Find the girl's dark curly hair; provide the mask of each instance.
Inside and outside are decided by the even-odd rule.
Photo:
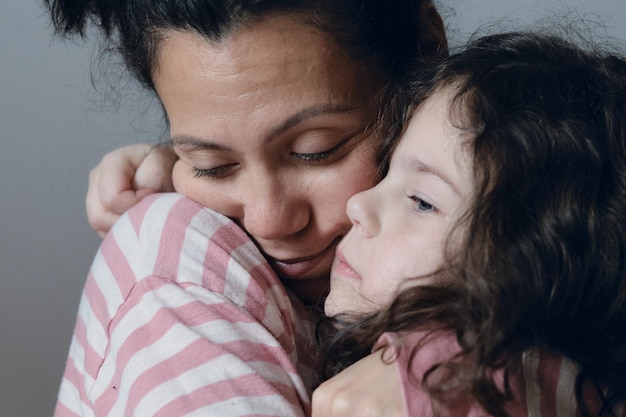
[[[449,244],[441,271],[442,286],[417,286],[401,292],[389,308],[354,322],[334,320],[330,334],[326,325],[321,327],[323,337],[328,337],[324,346],[326,377],[368,354],[381,332],[420,329],[452,331],[462,348],[448,376],[458,392],[471,395],[491,414],[502,417],[511,392],[498,390],[491,376],[496,369],[509,376],[519,370],[523,351],[540,349],[556,350],[579,365],[574,394],[584,415],[612,416],[612,406],[626,399],[626,59],[614,53],[581,46],[554,35],[534,33],[507,33],[484,37],[471,43],[467,49],[413,75],[412,81],[396,91],[381,127],[390,139],[397,137],[417,106],[434,92],[453,91],[449,112],[454,124],[468,133],[466,147],[473,161],[474,196],[465,216],[457,226],[463,244]],[[594,386],[601,402],[599,410],[591,409],[582,397],[583,386]],[[425,377],[423,384],[435,401],[444,400],[446,389]],[[396,140],[389,140],[386,149],[389,154]]]

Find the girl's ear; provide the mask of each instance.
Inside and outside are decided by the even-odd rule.
[[[425,56],[430,56],[447,55],[448,51],[447,40],[443,21],[440,15],[430,0],[425,0],[420,6],[419,13],[421,49]]]

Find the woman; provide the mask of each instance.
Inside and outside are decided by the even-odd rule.
[[[145,85],[156,92],[163,104],[178,161],[173,174],[201,175],[217,168],[220,172],[177,190],[234,219],[252,236],[282,277],[310,292],[309,298],[317,299],[320,289],[303,282],[327,275],[338,238],[350,225],[344,213],[345,201],[356,192],[373,185],[376,180],[372,141],[366,129],[378,108],[374,99],[388,78],[404,63],[446,48],[441,21],[430,1],[376,1],[314,2],[236,2],[225,8],[221,1],[200,2],[196,11],[178,2],[124,2],[113,11],[105,3],[84,1],[76,6],[62,0],[52,3],[59,30],[69,33],[83,31],[91,9],[105,31],[118,46],[133,74]],[[144,21],[131,10],[145,10],[150,16]],[[154,69],[149,66],[157,51],[159,59]],[[184,13],[180,22],[168,22],[174,16]],[[265,140],[278,131],[280,140]],[[237,176],[226,176],[237,166]],[[150,13],[164,9],[165,16]],[[164,36],[159,25],[170,31]],[[174,30],[177,23],[186,31]],[[151,50],[144,45],[159,45]]]
[[[430,1],[219,1],[129,0],[120,2],[47,0],[57,29],[63,34],[84,34],[91,20],[120,52],[132,74],[159,97],[165,111],[177,160],[173,172],[174,187],[200,204],[169,196],[153,199],[130,212],[102,245],[87,283],[57,409],[57,415],[172,414],[220,408],[220,414],[296,415],[308,412],[311,381],[298,367],[310,353],[311,335],[293,324],[306,319],[300,300],[316,305],[324,296],[336,244],[351,226],[344,209],[349,196],[375,184],[377,144],[367,129],[377,107],[376,96],[385,83],[405,62],[446,50],[441,21]],[[249,245],[245,234],[232,232],[228,221],[202,208],[206,206],[235,220],[260,249]],[[250,269],[263,268],[263,281],[249,286]],[[229,372],[239,368],[248,379],[230,383]],[[263,258],[279,274],[280,281],[265,267]],[[227,360],[209,367],[215,357]],[[220,337],[233,334],[235,342]],[[298,297],[289,297],[283,285]],[[149,320],[162,315],[170,320]],[[223,411],[223,404],[238,404]],[[190,362],[187,350],[195,352]]]

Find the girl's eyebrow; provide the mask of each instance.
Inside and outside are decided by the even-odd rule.
[[[402,166],[411,171],[418,173],[425,174],[433,176],[437,178],[449,186],[455,194],[462,198],[462,196],[455,184],[447,175],[437,168],[427,164],[417,158],[413,156],[405,156],[401,161]]]
[[[264,140],[265,143],[269,142],[300,123],[310,118],[327,114],[337,114],[353,112],[358,109],[357,106],[341,104],[321,104],[308,107],[299,111],[292,115],[283,122],[271,130]],[[232,152],[231,148],[214,142],[209,139],[205,139],[189,135],[176,135],[171,137],[171,143],[175,146],[189,146],[199,149],[205,149]]]

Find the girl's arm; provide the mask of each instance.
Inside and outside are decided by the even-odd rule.
[[[415,332],[400,336],[394,333],[387,333],[382,336],[373,354],[357,362],[323,384],[314,392],[312,401],[313,417],[384,416],[430,417],[435,415],[431,398],[423,388],[421,382],[425,372],[434,365],[450,359],[460,349],[452,334],[440,333],[423,341],[424,332]],[[531,351],[523,354],[521,374],[509,374],[509,382],[512,398],[504,407],[510,417],[581,415],[574,393],[577,370],[577,366],[557,352],[549,351]],[[454,402],[445,404],[445,409],[439,404],[439,414],[451,417],[491,417],[479,403],[468,396],[460,396]],[[592,386],[587,386],[584,399],[589,402],[594,415],[598,412],[597,393]],[[621,404],[614,411],[615,415],[626,417],[626,407]],[[500,369],[492,376],[503,386],[503,374]]]
[[[424,332],[416,332],[401,337],[394,333],[385,333],[379,340],[372,354],[360,360],[321,385],[313,394],[312,407],[313,417],[352,417],[376,415],[398,417],[416,416],[429,417],[434,415],[430,398],[420,385],[424,372],[434,364],[449,358],[457,348],[453,338],[444,336],[434,338],[419,349],[411,361],[412,352],[424,336]],[[445,414],[451,416],[478,417],[484,414],[470,414],[470,409],[454,410],[456,414]]]
[[[395,364],[383,361],[383,350],[379,350],[360,360],[332,378],[324,382],[314,391],[312,399],[312,417],[358,417],[371,416],[406,417],[403,394],[399,373]]]
[[[310,351],[312,326],[303,307],[288,294],[252,242],[233,222],[177,194],[166,194],[149,197],[122,217],[105,239],[94,261],[83,293],[76,326],[56,409],[55,416],[141,416],[214,415],[221,417],[251,415],[304,416],[309,414],[309,399],[314,353]]]
[[[135,144],[116,149],[105,155],[97,166],[92,169],[89,175],[89,185],[86,200],[86,206],[89,223],[102,236],[109,231],[118,218],[127,210],[147,196],[156,192],[164,192],[173,191],[171,176],[172,168],[176,158],[168,145]]]

